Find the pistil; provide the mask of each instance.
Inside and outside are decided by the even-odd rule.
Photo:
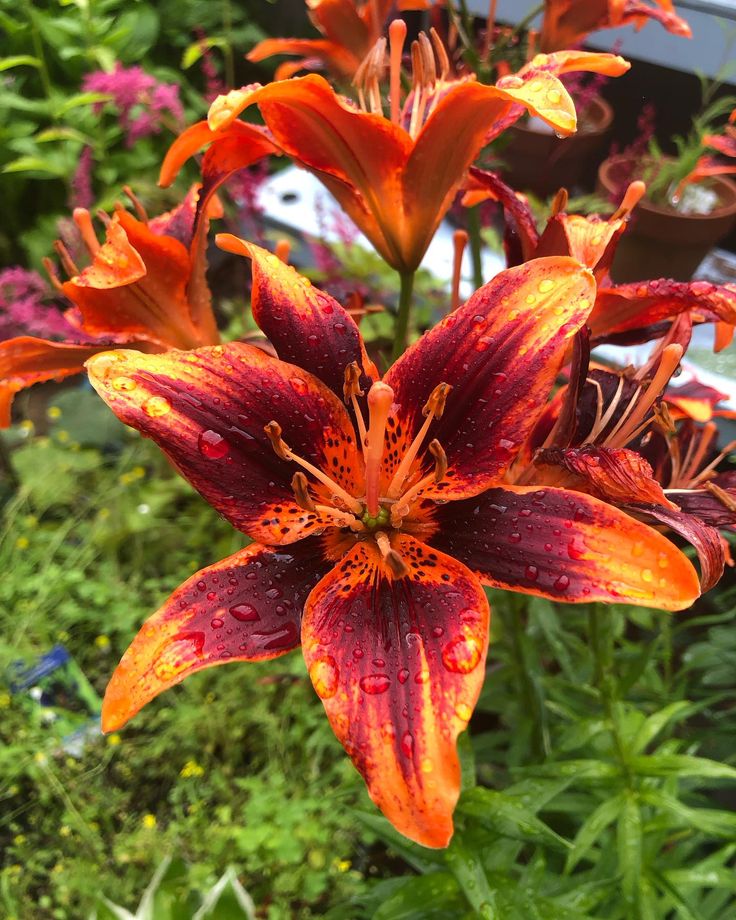
[[[401,63],[404,44],[406,38],[407,30],[405,22],[400,19],[394,19],[389,26],[390,72],[390,85],[389,83],[391,121],[398,126],[400,118],[400,111]]]
[[[381,382],[375,382],[368,392],[369,426],[366,436],[365,459],[366,507],[369,514],[374,517],[379,513],[379,486],[381,466],[384,450],[386,426],[394,397],[394,393],[391,387]]]

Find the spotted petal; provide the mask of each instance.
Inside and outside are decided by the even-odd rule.
[[[421,411],[433,389],[442,382],[452,385],[443,417],[432,424],[428,437],[439,439],[449,462],[449,474],[438,488],[443,498],[461,498],[481,491],[501,478],[543,409],[572,338],[585,321],[596,294],[591,274],[569,257],[534,260],[501,273],[411,347],[389,370],[384,381],[394,389],[398,413],[409,440],[424,422]]]
[[[315,512],[306,512],[295,503],[290,483],[299,466],[276,457],[263,427],[275,419],[281,426],[284,440],[296,454],[322,469],[328,470],[335,483],[354,494],[364,486],[353,429],[344,406],[327,387],[307,372],[272,357],[242,342],[185,352],[172,351],[149,357],[127,350],[100,355],[87,364],[91,383],[120,419],[156,441],[180,471],[211,504],[237,528],[266,544],[288,544],[326,525]]]
[[[371,798],[401,833],[428,847],[446,847],[452,834],[452,814],[460,791],[460,770],[455,745],[458,733],[466,727],[482,685],[488,633],[489,607],[480,584],[464,566],[405,535],[397,538],[394,545],[409,567],[409,575],[394,581],[384,568],[373,543],[359,542],[317,586],[307,600],[302,628],[303,649],[310,676],[336,734],[367,783]]]
[[[438,529],[430,544],[462,561],[486,584],[572,603],[594,601],[627,603],[674,611],[688,607],[700,594],[697,573],[687,558],[661,534],[610,505],[587,495],[562,489],[510,486],[490,489],[476,498],[437,507],[435,517]]]
[[[216,242],[221,248],[246,256],[252,260],[253,282],[251,301],[253,316],[260,327],[274,345],[279,357],[311,372],[342,398],[345,370],[348,364],[355,361],[364,371],[360,385],[365,390],[378,375],[374,364],[367,356],[361,335],[353,319],[334,298],[316,288],[303,276],[264,249],[228,234],[219,234]]]
[[[311,537],[285,550],[277,550],[255,544],[196,573],[177,589],[157,612],[148,619],[121,660],[108,685],[103,704],[102,723],[103,731],[114,731],[122,726],[157,695],[182,681],[185,677],[202,669],[234,661],[249,661],[270,659],[284,654],[299,645],[301,612],[309,592],[331,565],[324,557],[320,537]]]

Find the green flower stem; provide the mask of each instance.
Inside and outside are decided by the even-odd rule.
[[[400,291],[398,309],[396,320],[392,357],[393,361],[397,360],[407,347],[409,334],[411,309],[414,280],[414,272],[400,272]]]
[[[475,206],[467,209],[467,223],[473,274],[473,285],[476,290],[483,285],[482,252],[482,244],[479,206]]]
[[[508,606],[502,613],[503,628],[509,639],[515,673],[523,705],[523,712],[527,714],[532,724],[531,744],[533,757],[537,761],[542,761],[549,755],[551,748],[542,689],[537,676],[540,671],[537,650],[526,631],[525,596],[507,595]]]
[[[618,758],[629,788],[634,788],[633,777],[629,766],[626,748],[620,729],[619,720],[619,712],[618,689],[614,666],[613,647],[613,638],[610,626],[611,613],[601,609],[601,605],[591,605],[588,616],[590,640],[594,658],[594,681],[597,686],[605,715],[610,724],[611,733]],[[603,617],[607,617],[610,622],[604,622]]]

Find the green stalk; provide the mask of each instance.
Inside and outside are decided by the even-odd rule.
[[[400,291],[398,309],[396,320],[392,357],[393,361],[397,360],[407,347],[409,332],[412,297],[414,281],[414,271],[410,272],[400,272]]]
[[[467,223],[472,265],[474,290],[480,288],[483,284],[482,253],[482,244],[479,205],[467,209]]]
[[[595,668],[594,681],[597,686],[605,715],[611,726],[611,733],[620,765],[627,779],[627,786],[633,789],[634,785],[623,738],[620,730],[619,717],[618,687],[614,670],[613,641],[609,624],[602,623],[600,605],[594,604],[590,606],[588,617],[591,646],[593,651]],[[610,617],[610,613],[606,612],[602,615]]]

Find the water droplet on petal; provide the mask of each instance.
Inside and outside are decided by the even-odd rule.
[[[214,431],[209,429],[200,433],[198,440],[198,448],[201,454],[207,458],[212,460],[221,459],[228,455],[230,448],[229,444],[221,435]]]
[[[400,743],[401,750],[406,757],[412,757],[414,746],[414,738],[412,734],[407,731],[402,736]]]
[[[362,677],[359,682],[360,688],[366,693],[373,695],[381,694],[390,688],[390,680],[388,676],[384,674],[373,674]]]
[[[538,577],[539,571],[537,567],[533,565],[528,565],[525,570],[525,574],[526,578],[532,581],[536,581]]]
[[[164,416],[171,411],[171,404],[166,398],[158,396],[153,396],[146,401],[143,405],[143,410],[149,417],[156,418]]]
[[[335,695],[338,687],[339,673],[336,663],[333,657],[328,655],[314,660],[309,667],[309,676],[318,695],[323,699],[328,699]]]
[[[303,378],[297,377],[292,377],[289,381],[291,386],[298,394],[302,395],[306,393],[308,388],[306,382]]]
[[[211,622],[211,626],[213,630],[221,629],[224,625],[224,621],[219,618],[213,618]]]
[[[644,582],[651,582],[653,579],[653,574],[651,570],[646,568],[641,571],[641,577]]]
[[[554,581],[553,586],[557,591],[564,592],[569,588],[570,584],[570,580],[568,576],[563,574],[561,575]]]
[[[129,377],[125,376],[118,376],[113,379],[112,386],[115,390],[128,392],[133,390],[137,387],[136,381]]]
[[[538,284],[538,289],[540,293],[547,293],[551,291],[554,287],[554,282],[550,279],[544,279]]]
[[[472,671],[479,664],[482,654],[481,644],[472,636],[460,636],[447,644],[442,651],[442,660],[444,665],[449,671],[466,674]]]
[[[408,679],[409,675],[409,670],[405,668],[399,670],[398,675],[398,679],[401,684],[405,684]]]
[[[230,614],[237,620],[243,622],[253,622],[257,621],[261,618],[256,610],[252,605],[245,603],[231,607],[229,610]]]

